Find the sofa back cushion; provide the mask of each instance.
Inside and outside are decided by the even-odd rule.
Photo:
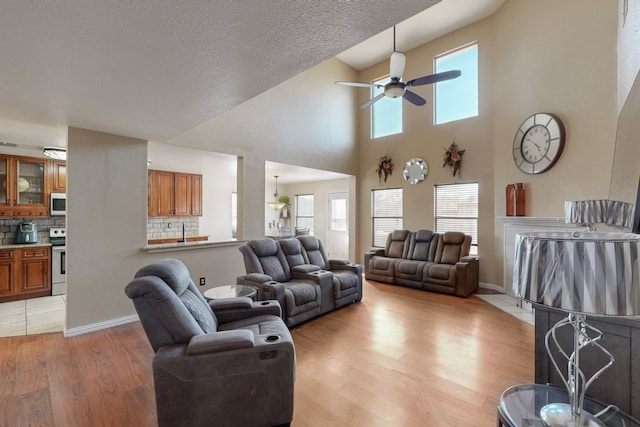
[[[261,239],[251,240],[239,248],[242,253],[247,273],[261,273],[271,276],[273,280],[280,282],[288,281],[291,277],[290,269],[280,245],[274,239]]]
[[[305,264],[305,260],[303,255],[303,251],[301,242],[294,238],[289,239],[284,239],[279,241],[282,251],[288,264],[290,268],[300,265]]]
[[[409,248],[409,244],[410,232],[407,230],[395,230],[388,234],[385,249],[385,256],[395,258],[407,258]]]
[[[314,236],[302,235],[297,237],[303,248],[307,263],[317,265],[322,269],[329,270],[330,268],[327,255],[320,240]]]
[[[433,262],[435,258],[438,240],[440,235],[431,230],[418,230],[415,232],[411,233],[408,255],[407,256],[408,259]]]
[[[450,264],[452,265],[456,263],[463,257],[469,255],[471,241],[471,237],[461,232],[445,232],[441,237],[437,246],[435,261],[436,263],[445,264]]]

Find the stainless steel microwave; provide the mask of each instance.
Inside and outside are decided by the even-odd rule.
[[[62,216],[66,215],[66,193],[51,193],[50,202],[50,216]]]

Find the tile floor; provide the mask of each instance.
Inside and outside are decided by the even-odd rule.
[[[522,307],[518,306],[518,300],[510,295],[495,293],[497,294],[474,294],[478,297],[504,311],[519,319],[532,325],[534,325],[534,315],[530,304],[523,302]]]
[[[65,310],[65,295],[59,295],[5,303],[0,303],[0,337],[16,336],[50,332],[60,332],[64,330]],[[518,307],[517,299],[508,295],[496,293],[488,294],[476,294],[476,296],[519,319],[533,325],[534,323],[532,309],[525,307]]]
[[[60,332],[64,330],[65,316],[65,295],[58,295],[4,303],[0,303],[0,337],[16,336],[50,332]]]

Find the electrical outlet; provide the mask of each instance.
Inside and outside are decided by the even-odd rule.
[[[204,286],[205,284],[205,277],[201,277],[199,280],[200,286]]]

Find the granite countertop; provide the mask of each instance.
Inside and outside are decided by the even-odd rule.
[[[11,249],[17,248],[38,247],[47,247],[52,246],[51,243],[47,242],[37,242],[39,243],[23,244],[4,244],[0,245],[0,249]]]

